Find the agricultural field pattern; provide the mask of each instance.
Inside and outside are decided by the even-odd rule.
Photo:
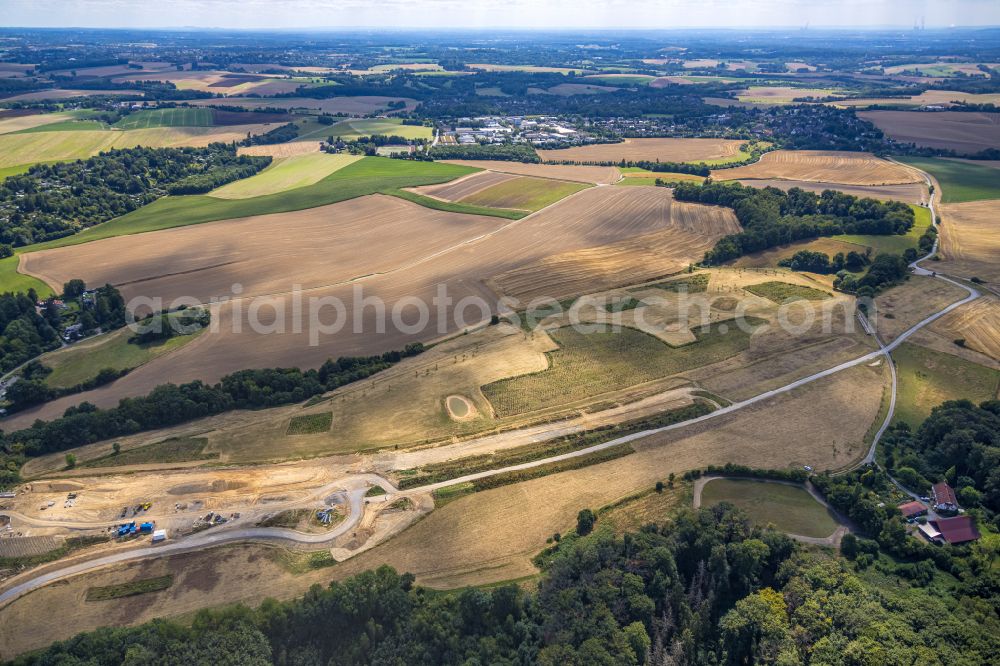
[[[899,8],[905,28],[870,28],[838,0],[825,10],[763,0],[752,26],[736,31],[685,27],[688,21],[733,28],[730,3],[677,2],[681,15],[644,7],[647,29],[475,27],[488,7],[413,3],[426,30],[367,0],[348,10],[393,30],[292,27],[342,25],[330,3],[276,0],[239,19],[217,13],[234,1],[194,2],[184,30],[151,8],[139,28],[125,2],[77,3],[64,16],[0,0],[0,662],[16,664],[218,663],[223,664],[989,664],[1000,651],[996,572],[1000,566],[1000,125],[1000,11],[966,0],[915,18]],[[536,9],[585,20],[598,10],[554,1]],[[833,10],[850,30],[826,27]]]

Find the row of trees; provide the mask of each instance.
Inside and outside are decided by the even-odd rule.
[[[718,264],[751,253],[800,240],[840,234],[867,234],[886,235],[907,233],[914,223],[914,212],[908,205],[898,202],[882,202],[868,198],[860,198],[827,189],[819,195],[799,188],[791,188],[787,192],[773,187],[755,188],[737,183],[720,183],[708,182],[702,185],[681,182],[674,190],[674,196],[679,200],[731,207],[744,228],[742,232],[724,237],[705,256],[705,263]]]
[[[298,136],[299,131],[298,126],[294,123],[287,123],[260,135],[254,135],[248,134],[247,138],[241,144],[245,146],[262,145],[284,143],[292,140]]]
[[[122,399],[117,407],[102,410],[86,402],[66,410],[63,417],[47,422],[37,421],[31,427],[0,436],[0,446],[10,458],[41,455],[64,450],[106,439],[164,427],[235,409],[254,409],[298,402],[364,378],[389,367],[403,358],[421,353],[424,345],[413,342],[402,351],[392,351],[370,357],[344,357],[327,361],[318,369],[279,368],[242,370],[223,377],[218,383],[211,385],[198,381],[179,385],[169,384],[160,385],[144,396]]]
[[[71,235],[83,229],[131,212],[168,193],[181,194],[197,192],[254,174],[270,164],[271,157],[238,156],[233,145],[217,143],[204,148],[133,148],[112,150],[84,160],[37,165],[24,174],[8,177],[0,182],[0,243],[21,246]]]

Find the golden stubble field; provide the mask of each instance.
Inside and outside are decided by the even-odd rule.
[[[744,142],[740,140],[705,138],[634,138],[625,140],[621,143],[596,144],[556,150],[537,150],[539,155],[545,162],[558,162],[565,161],[586,163],[591,162],[648,161],[673,162],[697,162],[736,156]]]
[[[943,260],[940,264],[941,270],[966,278],[978,277],[990,283],[1000,279],[1000,227],[997,223],[997,212],[1000,201],[987,200],[941,205],[940,254]]]
[[[72,275],[93,284],[117,283],[126,296],[162,297],[168,301],[184,295],[199,300],[230,294],[233,283],[242,285],[241,297],[216,311],[214,329],[176,353],[151,362],[110,385],[12,416],[9,427],[22,427],[37,418],[51,418],[84,399],[105,407],[128,395],[143,394],[166,381],[215,380],[229,372],[252,367],[316,367],[329,357],[366,354],[401,348],[416,339],[429,340],[459,329],[451,310],[439,331],[436,318],[419,334],[406,327],[419,319],[412,298],[430,305],[442,284],[455,304],[472,295],[494,305],[499,297],[483,280],[567,252],[605,246],[657,232],[675,232],[678,246],[663,248],[680,267],[702,257],[687,240],[694,233],[707,245],[735,229],[733,219],[719,216],[718,209],[684,204],[684,215],[674,215],[672,197],[666,188],[596,188],[588,189],[516,222],[436,211],[378,194],[317,209],[202,225],[103,240],[80,246],[23,255],[23,270],[59,285]],[[293,286],[302,285],[301,302],[308,305],[310,298],[336,297],[344,304],[343,327],[335,333],[320,334],[307,322],[296,330]],[[466,303],[461,312],[467,326],[490,318],[478,305]],[[332,305],[318,315],[329,326],[339,315]],[[634,265],[622,260],[620,278],[635,277]],[[373,295],[385,302],[384,317],[377,306],[362,302]],[[583,294],[595,291],[594,284],[574,279]],[[396,320],[404,326],[394,325],[390,313],[404,298]],[[249,317],[256,316],[264,330],[253,331]],[[559,276],[551,283],[553,291],[563,291]],[[250,295],[269,296],[250,307]],[[662,266],[654,266],[647,277],[658,277]],[[609,279],[607,273],[595,276],[596,282]]]
[[[805,151],[779,150],[764,154],[758,162],[747,166],[712,171],[712,179],[719,180],[774,179],[808,181],[867,186],[880,186],[924,182],[918,171],[877,157],[869,153],[834,151]]]

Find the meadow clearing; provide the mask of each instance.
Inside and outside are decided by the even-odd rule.
[[[701,491],[701,507],[709,507],[725,501],[745,511],[754,524],[763,527],[770,525],[783,532],[814,538],[829,537],[837,527],[838,523],[828,510],[818,502],[802,487],[752,479],[715,478],[707,482]]]
[[[766,153],[754,164],[735,168],[712,170],[713,180],[779,179],[798,181],[811,181],[827,183],[841,183],[849,185],[876,186],[922,182],[922,178],[913,170],[879,158],[869,153],[834,151],[804,151],[779,150]]]
[[[995,114],[975,112],[953,112],[945,111],[930,113],[903,111],[861,111],[858,116],[873,123],[890,137],[901,143],[912,143],[918,146],[955,151],[959,154],[974,154],[988,148],[1000,149],[1000,121]]]
[[[740,161],[741,145],[747,142],[739,140],[658,138],[648,139],[626,139],[620,143],[595,144],[556,150],[537,150],[539,155],[545,162],[559,162],[564,161],[584,163],[632,161],[689,162],[700,162],[712,160]]]

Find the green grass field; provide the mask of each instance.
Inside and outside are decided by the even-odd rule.
[[[830,293],[806,286],[777,281],[770,281],[746,287],[746,291],[780,304],[790,300],[824,300],[831,297]]]
[[[928,208],[910,204],[915,214],[915,221],[913,226],[907,234],[903,235],[838,235],[829,237],[833,240],[846,242],[872,248],[874,255],[882,253],[900,254],[909,248],[917,248],[920,238],[931,224],[931,214]]]
[[[921,169],[931,174],[941,184],[942,203],[960,203],[970,201],[993,199],[1000,199],[1000,169],[990,166],[939,158],[897,157],[898,161]]]
[[[715,479],[706,483],[702,490],[701,505],[707,507],[723,502],[727,502],[746,512],[753,523],[760,526],[772,524],[779,530],[787,533],[810,537],[821,538],[830,536],[837,527],[837,522],[827,509],[813,498],[804,488],[764,481],[747,479]]]
[[[107,125],[101,122],[94,120],[66,120],[39,126],[14,132],[14,134],[24,134],[45,132],[66,131],[100,131],[108,129]]]
[[[164,127],[208,127],[214,125],[212,110],[207,108],[169,108],[138,111],[124,117],[115,123],[114,127],[125,130]]]
[[[267,195],[312,185],[334,172],[362,159],[362,157],[346,154],[331,154],[318,152],[277,159],[268,167],[255,175],[229,183],[208,193],[209,197],[228,199],[245,199]]]
[[[204,329],[193,334],[177,336],[165,340],[142,345],[128,343],[128,338],[134,334],[127,327],[90,340],[45,354],[39,358],[43,365],[52,368],[53,372],[45,378],[45,383],[50,386],[60,388],[68,388],[95,377],[104,367],[116,370],[134,369],[157,357],[178,349],[197,337]]]
[[[715,324],[707,331],[695,329],[696,342],[674,348],[652,336],[632,328],[586,334],[567,327],[549,333],[559,346],[558,350],[548,353],[549,369],[540,372],[496,381],[482,387],[482,391],[501,418],[568,403],[664,377],[725,359],[747,348],[751,333],[729,322],[725,334]],[[747,318],[747,323],[755,326],[762,321]]]
[[[546,207],[570,195],[590,187],[586,184],[551,180],[542,178],[520,177],[505,181],[462,199],[462,203],[494,208],[515,209],[533,212]]]
[[[92,468],[115,467],[143,464],[183,462],[218,459],[219,453],[205,453],[204,449],[207,443],[207,439],[203,437],[182,437],[167,439],[156,443],[114,453],[84,462],[79,466]]]
[[[935,351],[910,343],[904,343],[891,354],[896,363],[898,380],[897,399],[894,421],[903,421],[915,428],[930,414],[931,408],[947,400],[966,398],[976,403],[996,398],[1000,389],[1000,371],[968,361],[959,357]]]
[[[26,292],[33,288],[40,298],[47,298],[55,293],[45,282],[31,276],[19,273],[17,270],[20,258],[16,255],[11,257],[0,259],[0,292]]]

